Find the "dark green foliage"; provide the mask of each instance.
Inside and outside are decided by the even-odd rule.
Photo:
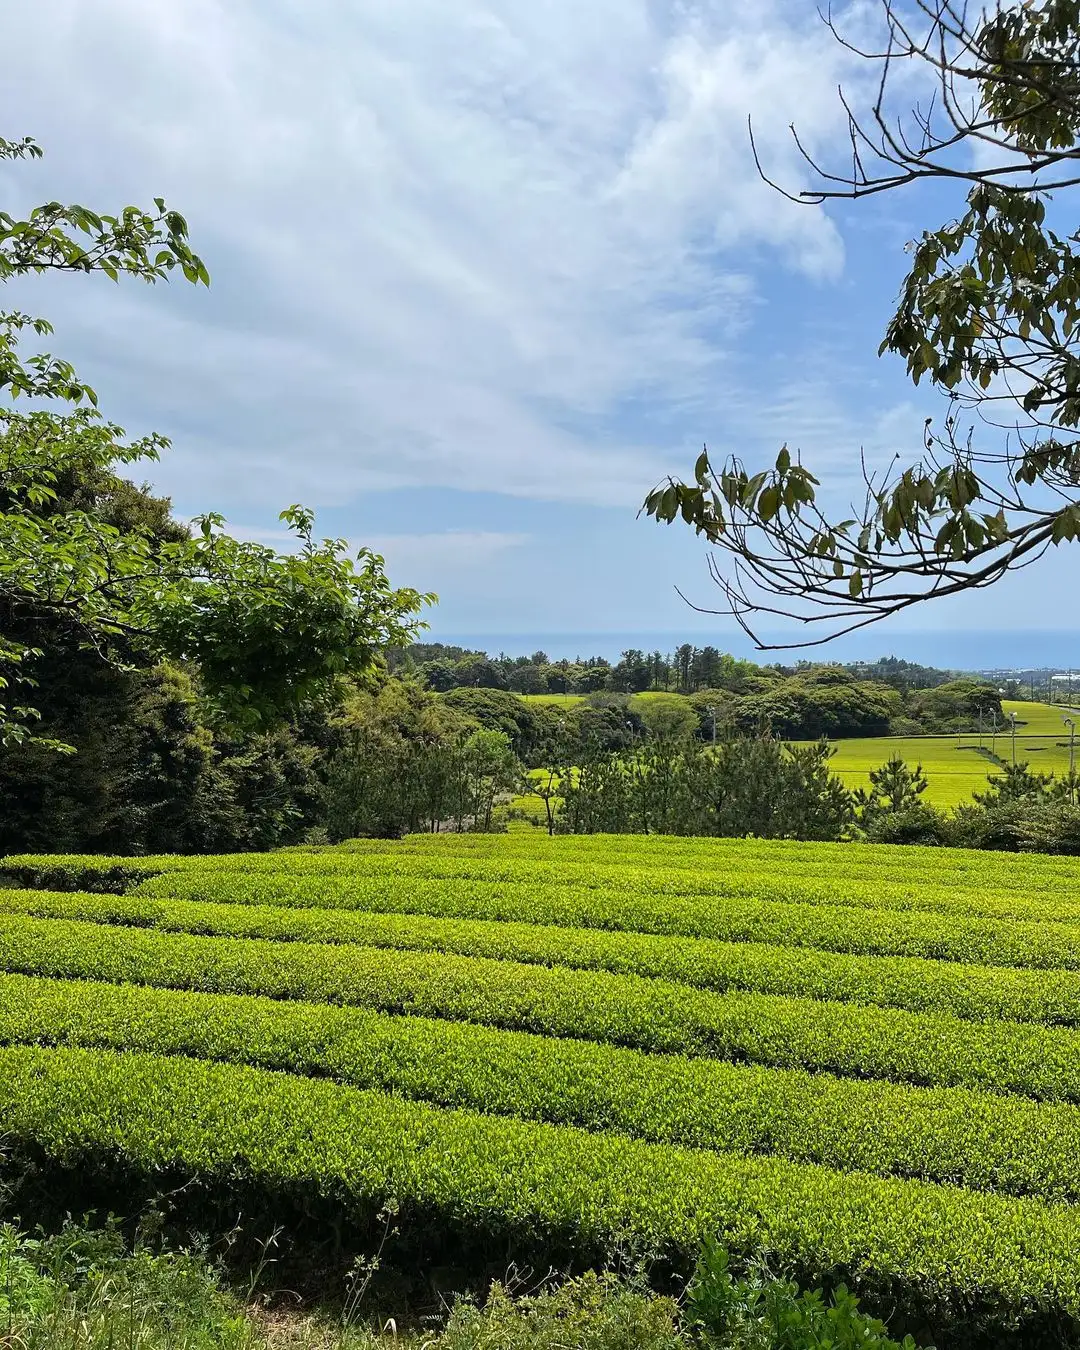
[[[840,839],[853,818],[850,794],[828,770],[829,749],[824,743],[811,747],[791,748],[767,735],[729,738],[715,746],[685,741],[653,739],[638,750],[588,758],[573,775],[564,776],[561,807],[556,817],[556,828],[571,833],[651,833],[700,836],[754,836],[763,838]]]
[[[912,694],[906,705],[908,715],[916,719],[927,733],[936,733],[970,729],[978,725],[988,729],[993,725],[1001,727],[1006,725],[998,690],[984,681],[961,679],[940,684],[934,688]]]
[[[506,736],[514,753],[526,763],[534,763],[556,736],[561,715],[554,709],[539,705],[530,705],[514,694],[495,688],[458,687],[445,696],[445,703],[462,717],[488,730],[498,731]]]
[[[441,828],[492,830],[497,800],[519,786],[523,772],[505,732],[479,725],[448,699],[441,699],[413,684],[391,680],[370,691],[354,694],[338,720],[338,745],[327,760],[320,818],[330,841],[359,837],[396,838],[408,832],[436,831]],[[459,691],[487,696],[491,691]]]
[[[794,739],[814,739],[822,737],[878,736],[888,734],[891,719],[900,713],[902,705],[899,695],[888,686],[854,680],[846,671],[826,668],[784,680],[768,693],[750,694],[740,698],[732,711],[735,725],[748,733],[764,723],[778,737]]]
[[[877,811],[868,816],[864,814],[861,824],[868,842],[884,844],[934,846],[961,842],[955,836],[955,822],[940,811],[925,803],[918,802],[906,806],[899,810]]]
[[[915,1341],[907,1335],[901,1343],[889,1337],[884,1323],[859,1311],[857,1298],[842,1284],[825,1300],[820,1290],[801,1294],[795,1282],[759,1275],[737,1279],[731,1271],[729,1254],[715,1242],[707,1242],[688,1288],[686,1297],[688,1321],[702,1333],[707,1345],[752,1350],[818,1350],[916,1350]]]
[[[234,737],[209,729],[190,678],[172,667],[125,671],[77,660],[78,685],[43,678],[38,690],[47,728],[74,747],[73,755],[61,755],[32,741],[0,748],[0,849],[108,853],[190,853],[271,848],[298,841],[316,818],[320,793],[318,749],[289,724],[263,734]]]
[[[885,764],[870,772],[870,790],[860,789],[855,792],[855,800],[860,811],[860,822],[867,831],[881,817],[905,817],[902,827],[895,822],[886,829],[886,834],[875,836],[878,842],[934,842],[933,838],[926,838],[932,831],[937,818],[935,813],[923,814],[921,798],[929,784],[920,764],[913,771],[898,754],[894,754]]]

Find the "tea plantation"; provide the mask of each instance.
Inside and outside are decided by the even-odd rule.
[[[38,1186],[123,1178],[133,1193],[202,1184],[225,1208],[256,1204],[330,1228],[344,1242],[393,1201],[399,1227],[433,1250],[509,1254],[583,1265],[619,1248],[660,1252],[667,1269],[688,1269],[705,1238],[718,1237],[736,1254],[763,1253],[819,1283],[847,1279],[877,1307],[937,1332],[940,1345],[993,1326],[1027,1337],[1075,1338],[1080,1324],[1080,870],[1075,860],[911,848],[710,840],[520,834],[442,836],[217,858],[5,858],[0,867],[0,1130],[9,1172],[32,1159]]]

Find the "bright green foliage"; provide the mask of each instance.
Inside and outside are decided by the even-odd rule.
[[[706,1244],[687,1290],[688,1321],[702,1332],[707,1345],[752,1350],[774,1350],[778,1347],[825,1347],[829,1350],[917,1350],[910,1334],[901,1343],[889,1338],[883,1322],[858,1312],[858,1299],[841,1284],[826,1301],[820,1290],[801,1294],[793,1282],[754,1275],[750,1279],[733,1277],[728,1251],[712,1240]]]
[[[65,1167],[66,1185],[124,1186],[132,1196],[203,1181],[192,1193],[273,1216],[299,1210],[321,1230],[361,1236],[378,1208],[396,1202],[403,1231],[435,1253],[508,1250],[514,1259],[591,1261],[618,1246],[658,1247],[685,1272],[705,1237],[727,1245],[744,1280],[745,1258],[766,1253],[832,1293],[804,1298],[788,1288],[744,1300],[748,1343],[775,1313],[801,1334],[878,1333],[836,1286],[842,1282],[945,1345],[1010,1331],[1036,1345],[1051,1324],[1080,1332],[1080,955],[1080,899],[1074,862],[935,849],[678,838],[460,834],[216,858],[26,857],[0,860],[0,873],[64,889],[0,892],[0,1115],[12,1169],[25,1153]]]
[[[344,541],[315,538],[313,516],[298,506],[281,513],[299,543],[296,553],[280,555],[264,545],[236,540],[223,532],[219,516],[205,515],[194,534],[166,541],[120,529],[83,510],[52,510],[59,473],[74,463],[88,473],[156,456],[163,442],[124,443],[120,429],[97,422],[85,411],[61,418],[51,414],[0,412],[0,609],[21,678],[32,679],[36,649],[30,645],[52,623],[74,640],[119,663],[142,651],[197,665],[203,686],[232,721],[244,727],[296,710],[343,674],[369,670],[385,644],[404,641],[416,626],[412,617],[427,598],[411,590],[392,591],[377,555],[362,549],[355,562],[346,555]],[[6,715],[7,737],[23,737],[29,713],[10,708]]]
[[[338,1008],[239,996],[217,996],[8,976],[0,978],[0,1043],[37,1043],[185,1055],[333,1079],[440,1105],[624,1133],[637,1138],[750,1155],[767,1152],[798,1161],[962,1184],[972,1188],[1080,1199],[1080,1107],[1042,1104],[956,1087],[935,1090],[772,1067],[766,1068],[663,1055],[417,1017],[396,1017]],[[976,1073],[967,1058],[966,1028],[959,1027],[952,1066],[953,1082],[987,1082],[985,1061]],[[888,1067],[892,1078],[903,1079],[905,1066],[898,1058]],[[813,1064],[808,1041],[798,1048],[801,1063]],[[1070,1065],[1063,1075],[1077,1093],[1077,1069]],[[1032,1055],[1033,1077],[1049,1077]],[[843,1067],[866,1071],[869,1060]],[[924,1029],[932,1039],[936,1026],[927,1019]]]
[[[118,1226],[91,1232],[68,1222],[57,1233],[25,1235],[6,1223],[0,1230],[0,1320],[6,1345],[22,1350],[204,1350],[258,1350],[253,1328],[238,1298],[224,1289],[218,1273],[203,1259],[187,1251],[161,1253],[140,1239],[130,1251]]]
[[[877,1290],[903,1283],[908,1299],[941,1302],[957,1298],[1007,1314],[1053,1307],[1070,1316],[1080,1313],[1080,1283],[1074,1259],[1080,1224],[1071,1208],[912,1181],[873,1178],[809,1165],[645,1144],[618,1136],[439,1109],[378,1094],[251,1069],[135,1054],[16,1047],[0,1052],[0,1108],[10,1148],[29,1142],[86,1170],[123,1164],[147,1174],[164,1167],[209,1176],[227,1174],[273,1198],[286,1191],[354,1221],[365,1219],[384,1196],[393,1195],[408,1215],[418,1209],[442,1226],[518,1241],[526,1251],[542,1235],[571,1240],[582,1254],[597,1253],[631,1230],[683,1260],[712,1235],[739,1251],[761,1246],[811,1269],[846,1269]]]
[[[124,899],[109,903],[93,897],[44,896],[0,890],[0,910],[133,923],[173,930],[256,936],[318,942],[427,947],[517,959],[545,960],[561,946],[611,952],[613,962],[638,948],[654,957],[658,972],[695,983],[707,982],[712,944],[630,933],[620,938],[608,933],[601,939],[573,928],[552,933],[535,927],[544,918],[534,905],[521,905],[526,923],[410,918],[387,914],[359,914],[305,906],[289,910],[281,907]],[[1080,926],[1052,923],[1027,923],[815,904],[788,904],[778,901],[713,897],[699,918],[708,922],[700,931],[718,943],[767,943],[865,955],[905,955],[985,965],[1080,970]]]
[[[482,864],[425,866],[419,859],[406,868],[372,859],[361,875],[268,873],[254,869],[221,876],[197,866],[166,872],[141,884],[140,894],[231,903],[261,903],[341,909],[394,911],[701,937],[727,937],[733,921],[761,922],[755,933],[746,928],[741,935],[751,940],[768,940],[775,919],[791,907],[795,933],[827,932],[825,921],[804,910],[808,906],[831,911],[843,943],[858,943],[861,924],[909,923],[914,943],[930,947],[938,930],[935,914],[957,918],[970,935],[1000,933],[1006,950],[1016,952],[1027,939],[1007,927],[984,927],[966,916],[1078,923],[1080,912],[1075,900],[1053,894],[1058,879],[1049,878],[1047,893],[1035,892],[1030,899],[1007,887],[966,900],[941,882],[940,873],[927,881],[872,881],[751,868],[726,874],[719,869],[667,870],[657,876],[627,871],[622,890],[610,868],[590,869],[559,866],[530,885],[522,867],[493,867],[486,878]],[[45,870],[44,883],[61,888],[64,873]],[[867,917],[852,916],[853,931],[848,935],[846,909],[876,911]],[[16,876],[38,870],[15,868]],[[927,917],[925,929],[914,915]]]
[[[192,535],[181,529],[167,539],[143,529],[121,529],[94,509],[79,509],[61,495],[67,480],[115,478],[114,467],[155,459],[168,442],[157,434],[128,443],[121,428],[102,421],[95,408],[82,407],[67,415],[0,408],[0,745],[27,740],[41,711],[32,703],[37,666],[70,645],[117,666],[165,657],[197,666],[202,687],[232,724],[248,728],[280,717],[327,693],[344,673],[368,673],[381,649],[415,634],[415,614],[429,597],[389,587],[380,558],[366,549],[350,559],[343,541],[315,538],[311,513],[295,505],[280,515],[297,538],[297,552],[286,554],[223,534],[220,515],[205,514]],[[20,220],[0,211],[0,281],[52,271],[158,281],[178,269],[188,282],[210,284],[205,264],[190,250],[186,220],[156,198],[153,213],[129,206],[116,215],[100,215],[82,206],[47,203]],[[0,389],[10,395],[96,404],[93,392],[66,363],[43,353],[22,359],[17,344],[27,331],[43,336],[52,330],[46,321],[18,313],[0,314]],[[42,153],[32,141],[0,141],[0,160],[35,158]],[[42,743],[63,748],[46,727]]]
[[[1072,973],[995,970],[902,958],[856,958],[739,944],[731,946],[727,994],[661,978],[441,953],[354,948],[184,935],[9,915],[0,917],[0,959],[5,969],[47,976],[138,983],[157,987],[321,1001],[627,1045],[656,1052],[732,1056],[793,1065],[802,1062],[856,1072],[891,1065],[900,1076],[926,1082],[993,1082],[992,1074],[1005,1074],[1005,1081],[1042,1084],[1030,1090],[1045,1096],[1047,1077],[1031,1071],[1031,1055],[1052,1049],[1034,1027],[1001,1025],[1000,1019],[1067,1027],[1080,1023],[1080,979]],[[1018,1067],[1009,1070],[987,1044],[1000,1044]],[[972,1059],[970,1069],[956,1070],[957,1046]],[[549,961],[567,952],[564,944],[548,949]]]

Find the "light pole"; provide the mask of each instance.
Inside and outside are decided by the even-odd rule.
[[[1016,767],[1016,725],[1017,715],[1014,711],[1010,711],[1008,715],[1011,724],[1012,756],[1012,766]]]
[[[1072,785],[1074,776],[1075,764],[1075,746],[1076,724],[1075,719],[1068,717],[1063,717],[1063,723],[1070,728],[1069,749],[1069,767],[1070,791],[1072,791]]]

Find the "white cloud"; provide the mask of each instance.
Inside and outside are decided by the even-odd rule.
[[[487,530],[447,530],[427,533],[396,533],[378,534],[364,538],[363,547],[384,557],[388,574],[395,585],[413,585],[420,589],[429,589],[433,578],[448,579],[456,585],[497,562],[509,551],[530,543],[528,534]],[[230,524],[226,528],[235,538],[267,545],[285,553],[294,552],[300,547],[297,537],[285,529]],[[347,545],[354,553],[362,544],[347,540]]]
[[[163,194],[186,211],[216,280],[211,295],[145,293],[79,283],[35,290],[33,303],[58,321],[57,350],[77,354],[117,415],[174,432],[178,447],[158,477],[179,499],[344,503],[364,490],[418,485],[492,490],[527,497],[633,506],[663,471],[672,446],[634,428],[625,406],[641,401],[689,415],[734,380],[727,363],[754,303],[753,270],[761,261],[812,277],[835,276],[843,261],[840,239],[824,213],[785,203],[759,181],[749,155],[744,116],[753,108],[763,157],[782,179],[798,184],[801,170],[785,127],[794,118],[813,146],[840,125],[834,86],[848,64],[810,7],[760,0],[752,6],[659,4],[644,0],[556,0],[540,7],[513,0],[315,2],[199,0],[168,7],[137,0],[40,0],[7,16],[8,67],[0,107],[7,135],[33,131],[50,149],[43,167],[4,173],[0,187],[106,203]]]

